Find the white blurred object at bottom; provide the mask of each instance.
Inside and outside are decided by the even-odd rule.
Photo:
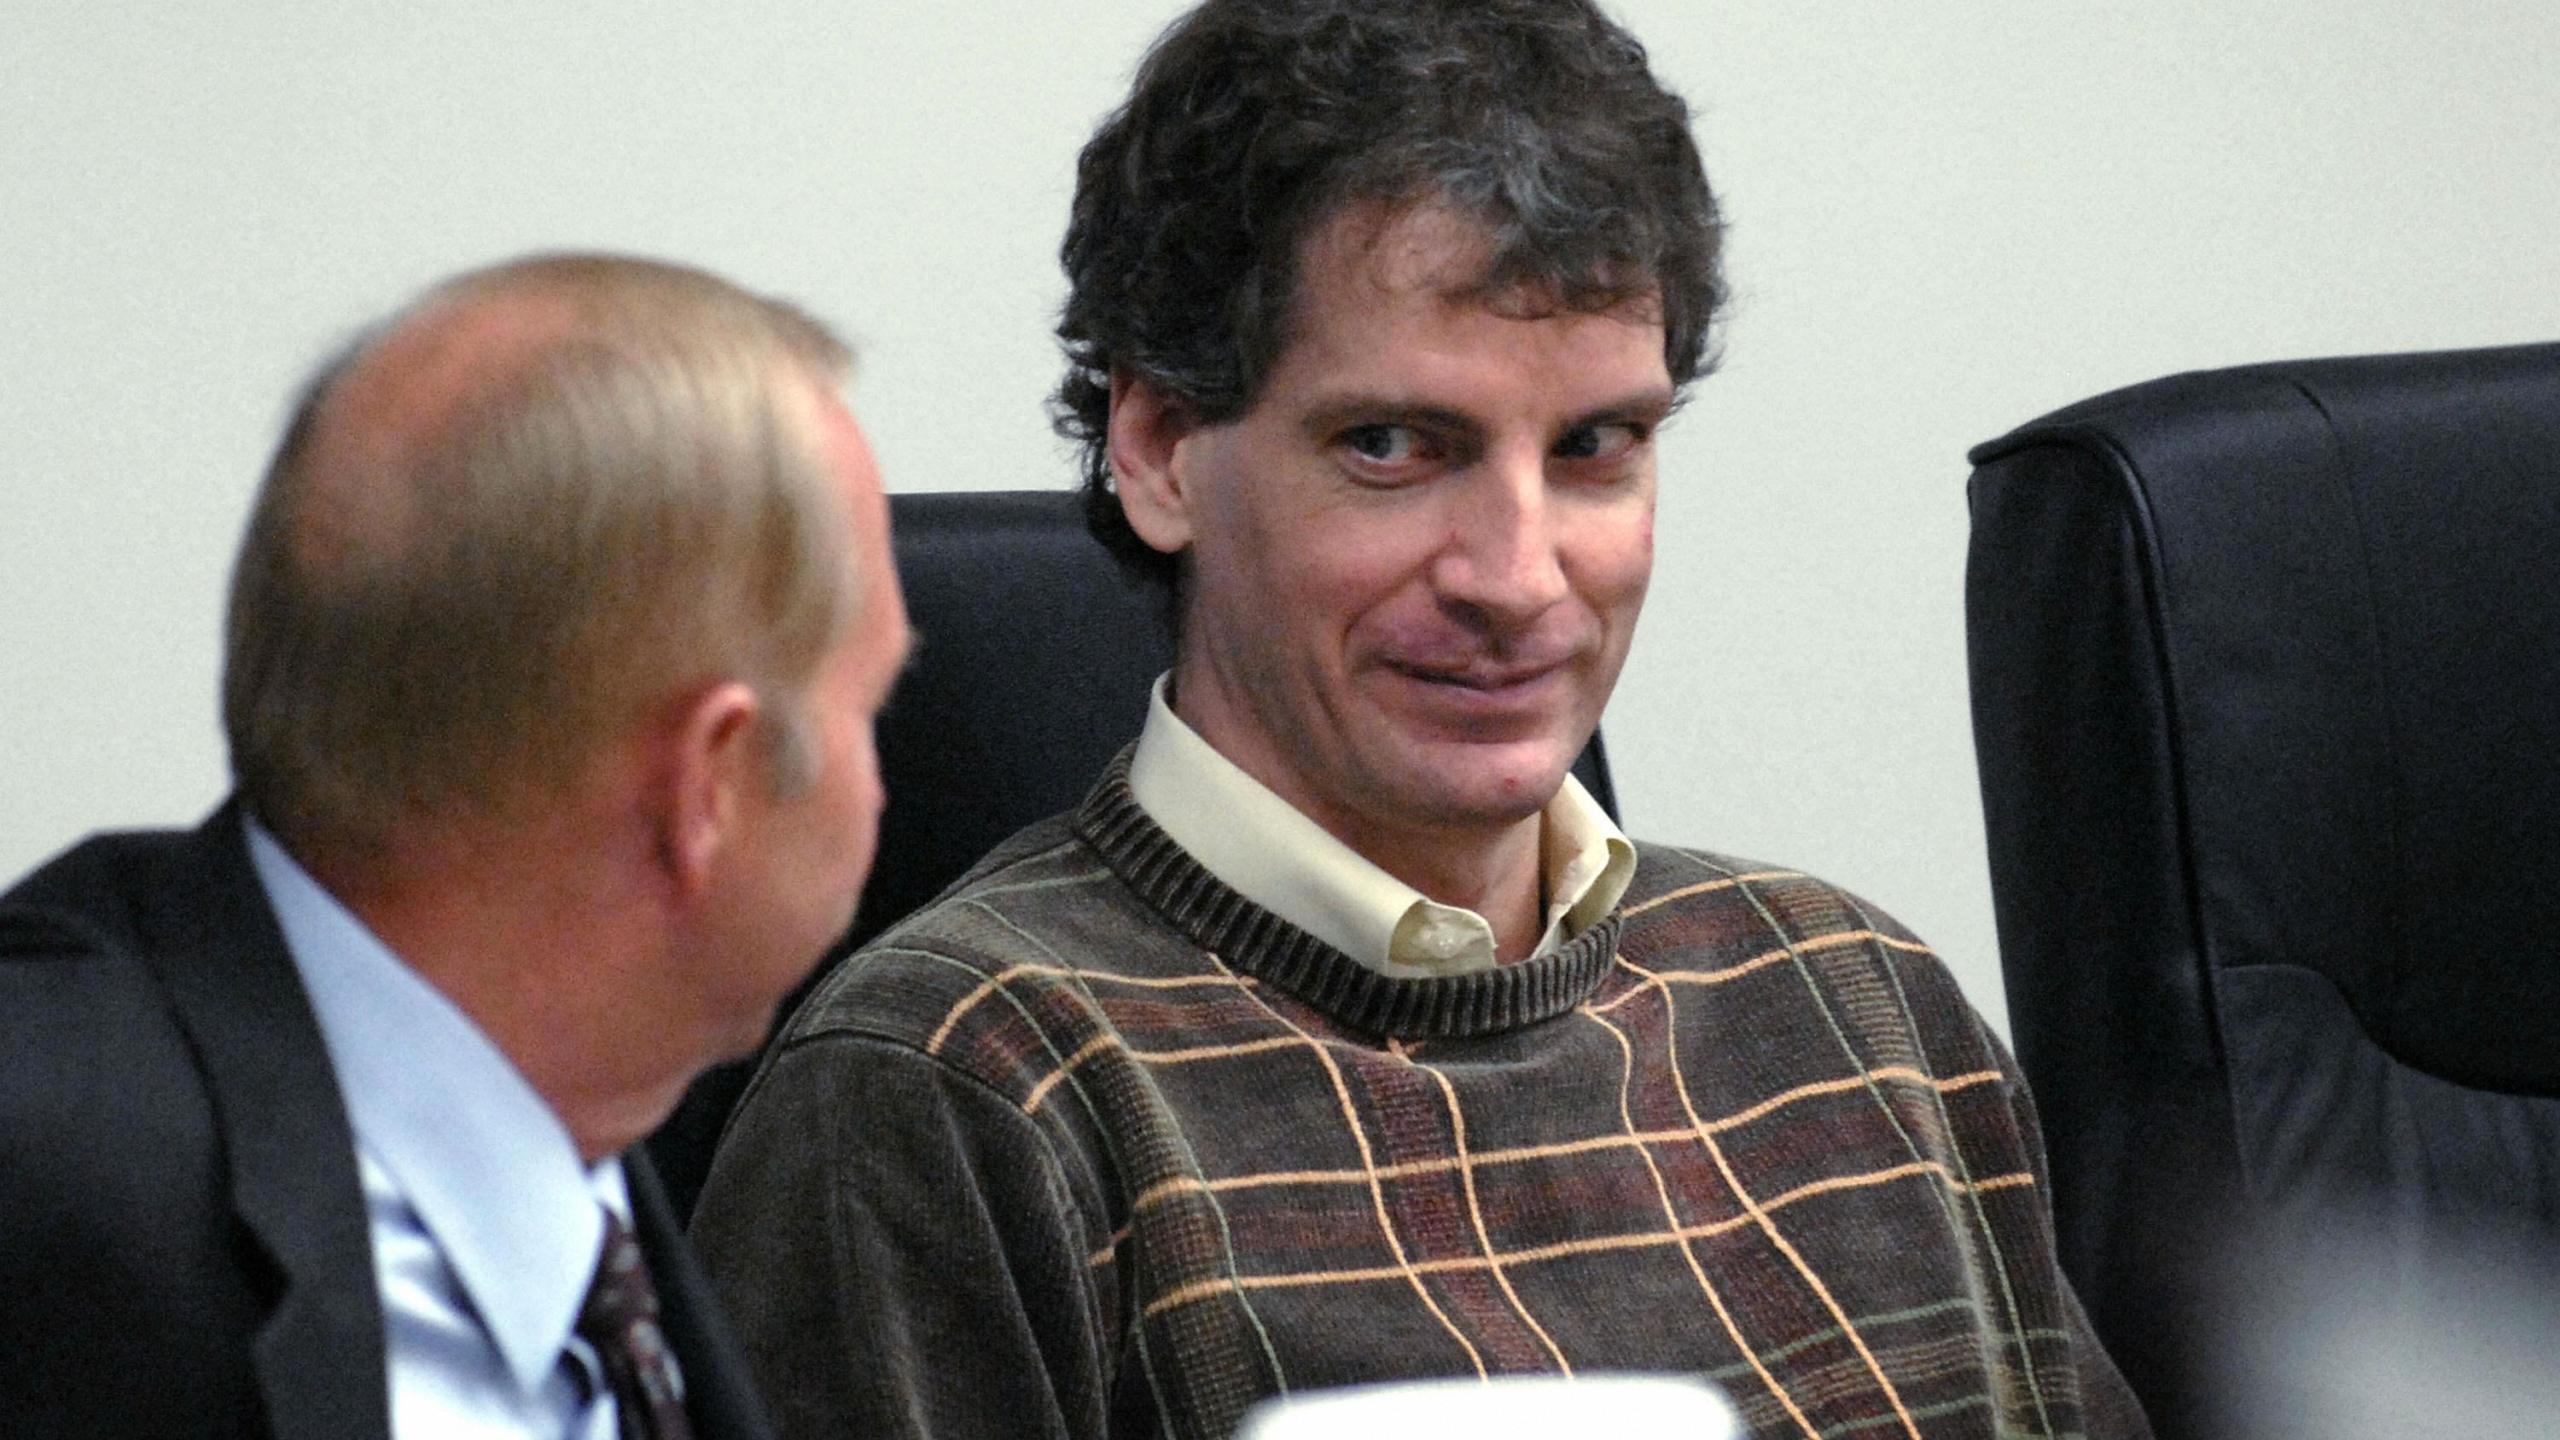
[[[1311,1391],[1263,1402],[1249,1412],[1236,1440],[1386,1440],[1552,1440],[1576,1434],[1613,1433],[1701,1440],[1739,1440],[1739,1419],[1720,1391],[1708,1381],[1683,1375],[1606,1374],[1583,1377],[1531,1376],[1415,1381]]]

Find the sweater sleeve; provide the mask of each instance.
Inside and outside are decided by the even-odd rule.
[[[796,1038],[770,1060],[725,1135],[693,1223],[694,1236],[784,1436],[1098,1440],[1105,1432],[1114,1345],[1092,1257],[1109,1242],[1074,1200],[1062,1168],[1038,1126],[991,1087],[903,1044],[839,1031]]]
[[[2021,1156],[2033,1178],[2034,1210],[2016,1214],[2017,1227],[1999,1237],[2002,1254],[2024,1258],[2030,1283],[2049,1288],[2078,1392],[2083,1434],[2090,1440],[2151,1440],[2152,1430],[2139,1401],[2098,1338],[2059,1260],[2055,1244],[2048,1162],[2037,1109],[2018,1062],[1933,953],[1898,967],[1917,1035],[1929,1027],[1922,1014],[1956,1019],[1965,1048],[1964,1070],[1984,1062],[1998,1073],[2004,1104],[1984,1112],[1986,1124],[2006,1126],[2006,1136],[1980,1133],[1960,1138],[1966,1149]],[[1848,909],[1865,926],[1917,945],[1917,937],[1887,914],[1858,897],[1841,892]]]

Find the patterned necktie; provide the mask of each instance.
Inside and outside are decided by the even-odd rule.
[[[676,1366],[659,1323],[659,1305],[639,1244],[624,1222],[607,1208],[605,1236],[592,1286],[578,1320],[577,1331],[596,1351],[618,1411],[620,1440],[691,1440],[692,1432],[684,1407]]]

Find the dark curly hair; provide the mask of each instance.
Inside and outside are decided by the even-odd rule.
[[[1111,375],[1123,367],[1183,401],[1202,422],[1222,423],[1248,410],[1287,341],[1298,251],[1306,234],[1353,202],[1448,205],[1485,225],[1491,257],[1476,287],[1494,293],[1524,286],[1582,312],[1658,295],[1670,378],[1683,390],[1710,367],[1709,330],[1725,296],[1719,269],[1721,222],[1691,134],[1687,105],[1653,79],[1642,44],[1586,0],[1209,0],[1170,27],[1143,61],[1130,97],[1085,146],[1061,258],[1071,286],[1058,330],[1069,366],[1051,407],[1060,434],[1083,445],[1084,507],[1092,532],[1128,566],[1171,585],[1179,566],[1131,531],[1112,486],[1107,444]]]

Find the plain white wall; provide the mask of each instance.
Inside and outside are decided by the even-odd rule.
[[[2062,402],[2170,371],[2288,356],[2464,346],[2560,337],[2560,7],[2484,0],[2146,0],[2146,4],[1622,1],[1617,6],[1686,96],[1733,224],[1727,362],[1665,438],[1660,563],[1643,635],[1607,724],[1635,832],[1801,865],[1858,888],[1934,940],[1995,1020],[2001,1005],[1966,709],[1961,620],[1964,448]],[[801,300],[859,339],[865,366],[854,396],[895,489],[1064,486],[1071,465],[1045,426],[1059,233],[1076,149],[1177,4],[991,0],[965,5],[495,3],[176,6],[128,0],[14,0],[0,39],[0,699],[0,877],[95,827],[192,822],[225,787],[214,705],[220,604],[230,549],[294,381],[344,334],[442,273],[534,247],[603,246],[679,257]]]

